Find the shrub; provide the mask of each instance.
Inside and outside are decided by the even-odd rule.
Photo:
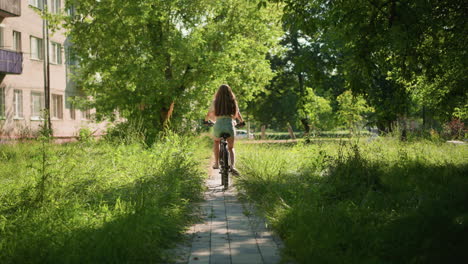
[[[444,134],[447,138],[454,139],[463,139],[465,135],[465,128],[464,124],[460,119],[454,118],[449,122],[444,125]]]
[[[88,128],[81,128],[78,133],[78,141],[80,142],[87,143],[92,141],[93,139],[93,132]]]

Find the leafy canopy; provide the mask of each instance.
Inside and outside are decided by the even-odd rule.
[[[258,9],[256,3],[239,0],[191,0],[159,1],[147,0],[135,1],[113,0],[69,0],[66,4],[74,7],[75,14],[67,19],[67,25],[76,55],[81,60],[76,77],[80,87],[92,98],[99,117],[112,116],[117,109],[124,118],[131,119],[140,118],[147,121],[148,126],[159,128],[170,118],[173,109],[173,125],[179,124],[183,120],[193,120],[202,116],[220,83],[229,83],[239,99],[241,107],[264,87],[273,76],[269,63],[265,58],[267,52],[275,49],[281,30],[278,23],[281,12],[276,8]]]
[[[326,0],[260,0],[261,6],[265,6],[267,2],[284,2],[284,13],[283,20],[286,30],[303,35],[315,48],[300,56],[304,58],[317,56],[330,67],[325,76],[337,76],[345,80],[342,87],[363,95],[376,110],[376,123],[380,126],[388,126],[399,117],[420,112],[428,113],[441,120],[447,120],[456,109],[465,108],[468,98],[466,88],[468,72],[468,54],[466,50],[468,24],[466,18],[468,7],[464,0],[446,0],[434,1],[418,0],[412,1],[380,0],[332,1]],[[324,79],[320,74],[307,74],[313,83],[321,83]],[[335,88],[329,87],[336,97]],[[314,69],[306,70],[306,72],[314,73]],[[308,60],[309,64],[317,62]]]

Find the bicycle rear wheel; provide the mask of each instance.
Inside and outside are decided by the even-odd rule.
[[[221,146],[219,153],[219,166],[221,177],[221,183],[224,187],[224,178],[225,180],[224,173],[225,168],[224,155],[224,151],[222,147]]]
[[[224,166],[222,167],[223,169],[222,178],[222,184],[224,185],[224,189],[227,189],[229,185],[229,153],[226,149],[222,152],[224,152],[223,159]]]
[[[219,160],[221,179],[221,183],[224,187],[224,189],[227,189],[229,184],[228,180],[229,168],[229,153],[227,150],[226,146],[221,145],[220,151],[219,154]]]

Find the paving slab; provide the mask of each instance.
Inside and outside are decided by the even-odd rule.
[[[177,263],[186,263],[193,264],[197,263],[210,264],[242,264],[246,263],[251,264],[272,264],[279,263],[281,259],[279,249],[282,245],[278,239],[275,240],[270,230],[267,229],[264,219],[252,214],[254,208],[250,207],[246,208],[237,198],[237,192],[234,185],[227,190],[223,190],[219,170],[210,170],[210,176],[206,183],[207,189],[204,195],[205,200],[200,206],[200,222],[191,227],[188,233],[192,235],[191,242],[191,247],[185,255],[185,262],[181,261],[179,257]],[[247,215],[243,213],[249,212]]]

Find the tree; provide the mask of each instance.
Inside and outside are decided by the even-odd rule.
[[[303,115],[310,121],[313,131],[320,127],[326,127],[332,120],[332,108],[330,104],[330,101],[323,97],[317,96],[312,88],[306,87],[306,95],[303,99]]]
[[[192,0],[159,1],[149,0],[134,1],[116,0],[68,0],[67,5],[72,6],[75,14],[67,19],[67,25],[76,55],[80,61],[77,77],[80,87],[89,95],[93,97],[93,104],[100,118],[112,116],[116,109],[126,119],[143,119],[149,128],[160,129],[172,119],[173,126],[184,120],[192,120],[201,117],[201,113],[206,110],[214,92],[220,84],[227,83],[232,86],[243,107],[273,76],[269,63],[265,58],[266,53],[275,49],[281,30],[277,22],[280,12],[276,7],[259,10],[253,2],[238,0],[215,1]]]
[[[339,105],[339,109],[337,113],[338,117],[340,123],[350,130],[351,134],[355,134],[359,130],[358,126],[360,122],[364,119],[364,114],[368,113],[373,111],[373,109],[367,106],[366,102],[362,96],[354,96],[351,91],[345,91],[344,93],[337,97],[337,100]]]
[[[466,86],[468,75],[468,54],[465,47],[468,39],[466,15],[468,11],[468,7],[463,0],[447,0],[433,1],[419,0],[413,1],[379,0],[338,1],[318,0],[273,0],[269,2],[284,2],[284,21],[310,38],[311,43],[325,43],[336,62],[336,71],[345,79],[345,87],[356,93],[362,94],[376,110],[375,122],[381,129],[390,128],[390,124],[400,116],[404,116],[410,113],[410,109],[415,102],[421,106],[423,119],[429,111],[442,120],[448,120],[455,108],[463,107],[468,97]]]
[[[336,108],[335,97],[343,92],[343,77],[334,71],[336,62],[323,42],[310,42],[308,37],[296,29],[288,26],[283,22],[285,33],[281,41],[283,48],[282,52],[269,56],[272,69],[276,74],[262,94],[248,107],[258,120],[265,124],[270,124],[275,128],[282,129],[286,127],[288,122],[298,127],[302,125],[305,133],[309,133],[310,128],[329,128],[334,122],[323,122],[334,120],[330,116],[326,118],[324,113],[320,114],[321,118],[320,122],[309,119],[317,117],[315,111],[313,114],[309,113],[311,105],[309,99],[315,102],[311,96],[317,96],[328,101],[331,106]]]
[[[247,109],[248,113],[252,114],[254,119],[264,125],[268,125],[273,128],[280,129],[285,129],[288,123],[294,124],[298,118],[298,113],[297,106],[299,98],[298,94],[295,91],[297,82],[296,75],[292,72],[288,66],[289,63],[286,55],[283,51],[282,53],[268,56],[271,66],[271,68],[275,75],[265,89],[260,92],[256,98],[249,103]]]

